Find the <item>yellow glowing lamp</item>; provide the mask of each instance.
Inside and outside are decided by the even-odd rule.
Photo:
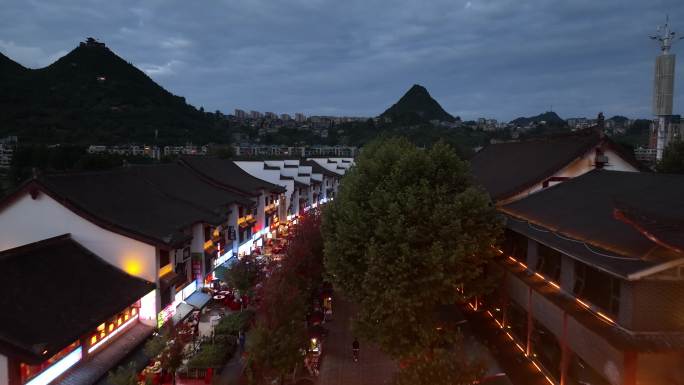
[[[123,266],[124,271],[131,275],[137,276],[138,275],[142,272],[142,268],[141,263],[137,259],[129,258],[124,261]]]
[[[97,337],[98,336],[94,335],[91,338],[91,345],[94,345],[97,341]]]
[[[135,316],[137,313],[137,309],[135,308],[134,307],[131,311],[132,316]]]
[[[120,316],[117,321],[117,326],[120,326],[122,323],[122,319]]]
[[[101,323],[103,324],[100,324],[97,328],[98,331],[104,331],[105,329],[105,323]]]
[[[127,314],[125,314],[124,317],[124,321],[127,321],[129,319],[129,315]]]
[[[109,332],[113,331],[114,327],[114,324],[112,323],[110,323],[108,327]]]

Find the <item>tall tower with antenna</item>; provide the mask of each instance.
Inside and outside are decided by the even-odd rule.
[[[675,55],[669,52],[673,43],[683,38],[676,38],[676,33],[670,30],[669,17],[666,17],[666,24],[657,28],[657,34],[649,37],[652,39],[658,41],[662,52],[656,58],[654,82],[653,105],[653,112],[656,117],[653,128],[655,139],[656,159],[660,160],[666,147],[670,141],[674,139],[676,131],[672,125],[673,121],[672,117],[673,107],[674,80],[675,66]]]

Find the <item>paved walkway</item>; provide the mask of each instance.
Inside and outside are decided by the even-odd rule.
[[[56,383],[62,385],[90,385],[95,383],[105,375],[117,363],[127,356],[152,334],[154,328],[138,323],[116,339],[109,345],[98,352],[89,360],[78,364],[66,373],[64,377]]]
[[[355,312],[354,306],[339,298],[336,298],[334,320],[324,325],[329,330],[329,334],[324,341],[322,363],[318,383],[322,385],[379,385],[388,383],[397,369],[396,364],[376,348],[361,340],[360,359],[356,364],[353,360],[351,347],[354,337],[350,331],[350,319]]]

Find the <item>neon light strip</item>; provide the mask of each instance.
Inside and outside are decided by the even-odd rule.
[[[26,385],[46,385],[50,383],[82,359],[82,348],[80,345],[79,347],[60,360],[55,363],[36,377],[25,384]]]
[[[532,357],[526,355],[525,350],[522,346],[509,332],[505,332],[506,336],[511,340],[516,347],[522,354],[524,356],[528,359],[539,373],[544,376],[547,382],[551,385],[557,385],[535,361]],[[497,321],[491,312],[487,311],[486,313],[496,322],[500,329],[504,329],[503,325]]]
[[[96,344],[89,348],[88,351],[89,354],[93,352],[99,348],[100,347],[107,341],[111,338],[116,335],[123,330],[123,329],[134,321],[138,319],[139,314],[136,314],[136,315],[124,323],[118,328],[113,331],[113,332],[102,339]]]
[[[587,310],[595,315],[603,321],[607,322],[612,325],[615,325],[615,321],[603,313],[599,311],[595,310],[587,303],[583,301],[576,297],[573,297],[576,301],[579,304]],[[559,290],[561,289],[559,285],[540,274],[535,271],[534,275],[539,278],[543,280],[548,284],[553,287]],[[517,263],[521,266],[527,269],[527,266],[510,256],[507,257],[514,263]]]

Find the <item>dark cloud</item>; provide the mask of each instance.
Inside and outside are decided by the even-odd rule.
[[[485,116],[508,120],[518,116],[536,114],[552,107],[563,117],[595,115],[599,111],[636,117],[650,116],[653,62],[658,47],[647,37],[669,12],[675,28],[684,34],[684,3],[680,0],[569,0],[227,0],[223,1],[119,0],[67,1],[5,0],[0,15],[0,51],[31,68],[45,66],[71,49],[87,36],[95,36],[124,58],[148,73],[153,79],[172,92],[186,97],[191,104],[225,112],[238,108],[277,112],[367,116],[378,115],[414,83],[424,84],[448,111],[470,119]],[[680,63],[675,100],[677,112],[684,112],[684,69]],[[673,50],[684,56],[684,41]]]

